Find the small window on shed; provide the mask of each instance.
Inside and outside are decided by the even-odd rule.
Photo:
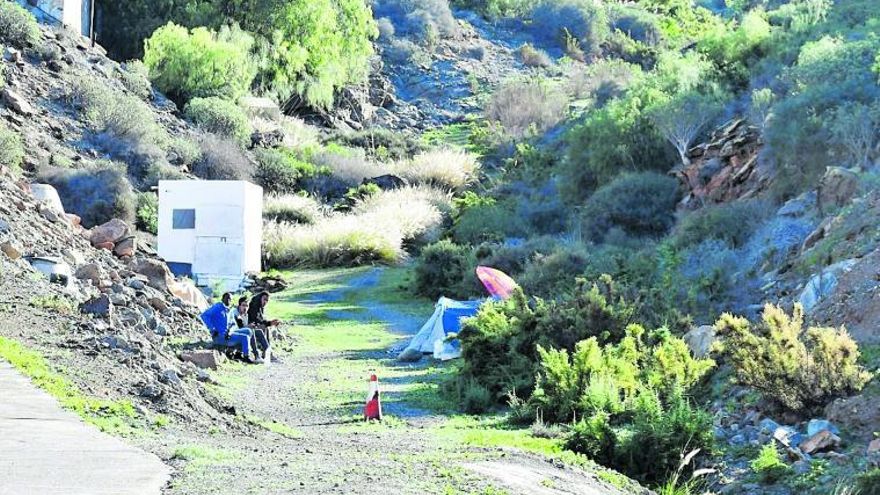
[[[174,209],[173,212],[172,227],[174,230],[195,229],[195,209]]]

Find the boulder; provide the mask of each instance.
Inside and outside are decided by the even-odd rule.
[[[137,247],[137,242],[135,236],[129,236],[121,240],[116,243],[113,249],[114,254],[119,257],[128,257],[132,256],[136,253]]]
[[[692,329],[683,336],[683,340],[687,343],[691,351],[695,357],[700,358],[707,357],[710,353],[713,345],[716,340],[715,328],[710,325],[704,325]]]
[[[57,190],[53,186],[46,184],[30,184],[29,188],[32,195],[38,202],[51,208],[60,214],[64,214],[64,208]]]
[[[808,455],[824,451],[830,450],[840,445],[841,441],[840,437],[839,437],[828,430],[822,430],[800,444],[800,450],[804,453]]]
[[[7,107],[24,116],[30,116],[34,114],[35,110],[25,97],[18,93],[7,87],[2,90],[2,98]]]
[[[866,453],[867,458],[869,463],[873,466],[880,466],[880,438],[876,438],[870,442],[867,448]]]
[[[823,208],[834,207],[842,207],[849,203],[858,190],[858,177],[856,173],[845,168],[839,167],[828,167],[819,185],[819,200]]]
[[[831,421],[837,424],[847,425],[848,433],[866,442],[873,438],[873,433],[880,430],[880,401],[864,393],[852,397],[836,399],[825,408],[825,416]]]
[[[94,287],[99,287],[102,285],[102,281],[106,280],[106,274],[103,268],[98,263],[90,263],[80,267],[80,268],[76,270],[75,275],[77,279],[91,282]]]
[[[180,301],[201,311],[206,310],[209,306],[208,300],[202,292],[190,281],[182,281],[178,282],[174,282],[169,288],[172,294],[177,297]]]
[[[226,357],[217,351],[209,350],[195,350],[182,352],[179,357],[182,361],[191,363],[201,369],[215,369],[225,361]]]
[[[14,245],[11,241],[5,241],[0,244],[0,250],[11,260],[17,260],[21,258],[22,254],[19,248]]]
[[[281,111],[277,103],[273,100],[268,98],[254,97],[250,96],[239,99],[239,105],[249,117],[256,118],[256,117],[271,121],[279,121],[281,118]]]
[[[362,184],[374,184],[383,190],[389,190],[401,188],[407,186],[408,184],[406,180],[400,177],[390,174],[380,176],[363,180]]]
[[[80,305],[80,311],[85,314],[89,314],[97,316],[106,317],[111,316],[113,310],[113,306],[108,295],[103,294],[85,302]]]
[[[279,147],[283,144],[285,137],[283,130],[279,129],[273,129],[271,130],[254,132],[251,136],[251,143],[252,147],[273,148]]]
[[[98,247],[99,245],[103,247],[109,243],[114,244],[126,238],[130,235],[130,228],[126,222],[118,219],[112,219],[104,224],[94,227],[91,232],[90,240],[93,246]]]
[[[174,278],[165,262],[148,258],[140,258],[132,260],[128,267],[133,271],[145,277],[147,285],[157,290],[164,292],[168,291],[171,286],[174,285]]]
[[[835,434],[840,434],[839,429],[833,424],[829,420],[823,419],[812,419],[808,422],[807,431],[807,436],[811,437],[823,430],[828,430]]]
[[[32,267],[39,272],[45,275],[52,283],[56,283],[66,287],[70,286],[73,278],[73,273],[71,267],[60,258],[46,257],[33,257],[28,259]]]
[[[798,298],[798,302],[803,306],[805,311],[809,312],[825,297],[832,294],[838,283],[840,275],[851,270],[858,260],[850,259],[838,262],[826,268],[820,273],[812,277],[808,282]]]

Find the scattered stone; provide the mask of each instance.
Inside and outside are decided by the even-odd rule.
[[[131,289],[138,290],[144,290],[146,286],[145,282],[139,279],[135,278],[129,280],[128,285]]]
[[[127,223],[118,219],[111,219],[111,220],[99,226],[94,227],[91,232],[90,240],[93,246],[98,247],[102,247],[110,243],[114,244],[130,235],[130,229]]]
[[[182,384],[182,381],[177,371],[173,369],[166,369],[160,373],[159,379],[163,383],[178,386]]]
[[[161,312],[165,311],[168,307],[167,302],[163,298],[159,297],[152,297],[148,300],[151,307],[157,311]]]
[[[834,434],[839,435],[840,433],[839,429],[833,424],[829,421],[825,419],[812,419],[808,422],[807,431],[807,436],[811,437],[823,430],[828,430]]]
[[[683,338],[688,345],[694,356],[698,358],[703,358],[709,355],[716,338],[714,326],[708,325],[704,325],[692,329],[685,334]]]
[[[805,441],[800,446],[800,450],[808,455],[832,449],[840,445],[841,441],[839,437],[828,430],[822,430]]]
[[[868,444],[867,453],[869,456],[873,456],[880,455],[880,438],[878,438],[873,440]]]
[[[759,423],[760,430],[769,434],[774,434],[777,429],[781,428],[781,425],[769,418],[763,418]]]
[[[131,345],[124,337],[115,335],[110,335],[103,338],[102,341],[103,344],[110,349],[119,349],[127,352],[131,352]]]
[[[217,369],[219,365],[225,361],[225,356],[216,351],[210,350],[194,350],[182,352],[179,357],[183,362],[189,362],[202,369]]]
[[[113,251],[116,256],[121,257],[128,257],[133,256],[136,252],[137,246],[137,242],[135,236],[130,236],[121,240],[115,244]]]
[[[8,87],[2,90],[2,98],[7,107],[24,116],[30,116],[34,114],[35,110],[27,100],[26,98]]]
[[[196,377],[197,381],[205,383],[211,383],[214,381],[213,380],[210,374],[206,371],[202,369],[198,369],[196,373]]]
[[[2,219],[0,219],[0,234],[4,234],[8,233],[11,229],[11,228],[8,222]]]
[[[848,169],[841,167],[828,167],[820,182],[819,189],[819,201],[823,208],[834,207],[842,207],[849,203],[858,190],[859,184],[858,174]]]
[[[252,147],[273,148],[277,148],[283,144],[285,137],[283,130],[278,128],[266,131],[257,131],[251,134],[251,143]]]
[[[383,190],[391,190],[408,186],[408,182],[404,179],[395,175],[389,174],[363,180],[362,184],[374,184]]]
[[[77,279],[91,282],[94,287],[99,287],[102,285],[102,281],[106,279],[106,275],[102,267],[96,263],[89,263],[78,268],[75,273]]]
[[[108,317],[112,315],[113,309],[113,304],[112,304],[109,296],[105,295],[101,295],[85,302],[80,305],[80,311],[83,313],[103,317]]]
[[[11,241],[7,241],[0,243],[0,250],[11,260],[19,260],[22,256],[20,249],[15,246]]]
[[[799,475],[805,474],[809,472],[811,468],[811,463],[806,460],[798,460],[792,464],[792,470],[794,474]]]
[[[174,282],[173,276],[165,263],[154,259],[142,258],[140,259],[133,259],[129,265],[130,269],[146,277],[148,286],[165,293]]]
[[[784,446],[794,448],[798,447],[803,441],[803,436],[793,428],[788,426],[781,426],[773,432],[773,438],[778,441]]]
[[[155,384],[148,384],[140,388],[139,394],[140,396],[151,400],[155,400],[160,398],[163,394],[162,388]]]

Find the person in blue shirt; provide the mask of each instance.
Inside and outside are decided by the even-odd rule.
[[[229,293],[224,293],[221,298],[221,301],[213,305],[201,314],[201,319],[210,331],[213,344],[218,345],[235,348],[240,350],[245,360],[250,361],[250,334],[234,331],[229,325],[229,307],[232,301],[232,295]]]

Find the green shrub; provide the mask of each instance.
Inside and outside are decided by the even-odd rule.
[[[610,414],[600,411],[587,418],[581,420],[574,424],[565,440],[565,449],[580,453],[597,462],[608,462],[614,459],[614,449],[616,441],[615,433],[610,424]]]
[[[451,231],[453,239],[458,243],[465,244],[478,244],[482,242],[499,242],[508,237],[520,237],[526,234],[524,227],[508,204],[502,203],[482,203],[460,209]]]
[[[171,22],[157,30],[144,44],[144,63],[149,69],[151,78],[159,89],[181,106],[193,98],[215,96],[236,99],[247,92],[256,74],[256,68],[250,51],[255,41],[251,36],[237,28],[223,28],[218,33],[200,26],[191,30]]]
[[[535,385],[535,377],[540,359],[538,347],[565,349],[572,352],[578,342],[595,336],[600,343],[617,342],[623,337],[626,328],[633,320],[635,308],[621,298],[612,280],[604,279],[591,287],[581,280],[570,293],[563,294],[558,301],[535,300],[532,305],[522,293],[508,301],[484,304],[476,317],[465,320],[459,335],[462,346],[462,365],[456,382],[459,386],[468,381],[476,381],[488,389],[498,404],[511,392],[528,399]]]
[[[803,308],[796,303],[792,316],[787,315],[780,307],[766,304],[761,322],[753,327],[746,319],[724,314],[715,325],[723,344],[723,349],[733,365],[739,381],[760,391],[766,399],[791,412],[806,414],[817,411],[835,398],[847,396],[860,390],[873,376],[858,363],[860,353],[857,345],[844,329],[804,327]]]
[[[735,248],[742,247],[773,210],[764,202],[752,200],[747,200],[707,206],[686,215],[675,228],[674,240],[677,247],[682,248],[694,245],[710,239],[720,240]]]
[[[639,173],[623,175],[597,191],[587,202],[581,215],[584,234],[600,242],[611,228],[618,228],[629,235],[640,237],[647,236],[661,236],[671,228],[675,220],[675,208],[679,198],[679,183],[670,177],[654,173]]]
[[[590,55],[598,55],[601,45],[610,33],[610,29],[605,6],[600,2],[592,0],[542,0],[536,4],[530,13],[531,22],[530,27],[535,36],[547,43],[553,43],[562,44],[567,34],[577,40],[584,52]]]
[[[545,132],[564,119],[568,104],[567,96],[561,91],[540,79],[507,82],[495,91],[485,108],[485,115],[490,122],[498,124],[506,135],[514,139],[520,139]]]
[[[149,69],[140,60],[130,60],[121,66],[120,73],[120,78],[124,86],[131,92],[142,99],[149,99],[152,93],[152,85],[149,79]]]
[[[526,43],[521,46],[518,51],[518,54],[523,64],[528,67],[532,67],[545,68],[553,65],[553,61],[546,52],[533,46],[533,45]]]
[[[880,468],[873,468],[866,472],[859,475],[856,480],[856,487],[857,485],[859,495],[880,495]]]
[[[750,466],[753,472],[765,483],[774,483],[784,476],[790,471],[790,467],[783,461],[775,444],[776,443],[769,443],[761,448],[757,457],[750,462]]]
[[[252,128],[246,114],[240,107],[231,101],[216,97],[209,97],[205,98],[194,98],[186,105],[185,116],[203,130],[232,139],[244,148],[251,143]]]
[[[137,227],[145,231],[156,235],[158,231],[158,198],[156,194],[149,192],[137,194],[136,218],[137,216]]]
[[[448,240],[442,240],[423,248],[416,262],[414,283],[416,292],[432,299],[442,296],[459,299],[468,297],[476,293],[476,276],[474,272],[476,265],[472,249],[467,246],[458,245]]]
[[[254,171],[254,167],[251,161],[238,145],[226,139],[222,139],[214,135],[209,134],[204,137],[200,143],[202,154],[201,159],[193,165],[192,171],[197,177],[208,180],[252,180]]]
[[[697,44],[697,49],[711,59],[727,79],[738,86],[743,87],[747,84],[750,76],[750,68],[756,64],[765,54],[771,35],[771,27],[761,10],[752,10],[743,16],[739,23],[732,22],[730,26],[718,25],[707,33]]]
[[[590,255],[582,248],[573,248],[569,246],[564,246],[547,255],[535,257],[525,267],[524,271],[518,280],[524,289],[529,293],[537,296],[550,298],[558,296],[562,292],[570,290],[575,284],[575,279],[583,274],[590,260]]]
[[[36,20],[31,13],[16,3],[11,1],[0,2],[0,41],[22,48],[37,44],[41,38],[41,34]]]
[[[259,149],[256,152],[257,166],[254,176],[257,183],[266,191],[280,193],[290,193],[299,188],[303,180],[317,175],[322,172],[317,166],[301,159],[294,152],[284,149]]]
[[[17,133],[12,130],[4,123],[0,123],[0,164],[9,168],[14,172],[19,172],[25,153],[21,138]]]
[[[549,255],[555,251],[561,242],[557,238],[549,236],[527,238],[526,242],[513,244],[497,243],[482,243],[476,247],[475,254],[478,264],[496,268],[512,276],[522,273],[529,262],[537,257]]]
[[[460,400],[461,406],[465,413],[474,414],[485,412],[489,409],[496,403],[490,391],[482,385],[472,381],[465,384]]]

